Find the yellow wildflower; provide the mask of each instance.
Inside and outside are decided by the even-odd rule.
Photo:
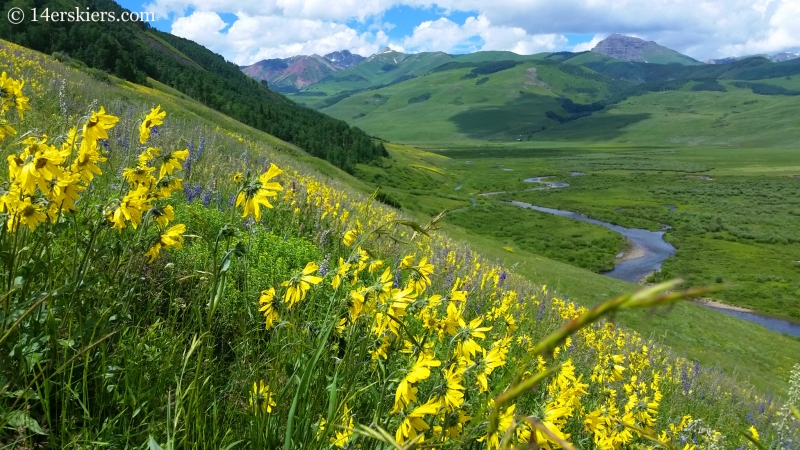
[[[158,107],[152,109],[147,115],[143,121],[140,126],[140,143],[143,144],[149,139],[151,132],[151,128],[155,126],[162,125],[164,119],[166,115],[166,111],[160,111],[160,105],[156,106]]]
[[[109,137],[106,130],[113,128],[119,119],[119,118],[108,114],[105,112],[104,107],[101,106],[99,112],[92,112],[92,115],[83,127],[83,138],[86,139],[96,141],[100,139],[108,139]]]
[[[283,172],[275,164],[271,164],[268,170],[256,179],[252,179],[247,181],[238,194],[236,201],[236,206],[244,205],[242,217],[243,218],[252,213],[256,221],[260,221],[261,217],[260,205],[272,208],[268,198],[277,196],[277,191],[284,190],[279,183],[268,181]]]
[[[275,296],[275,288],[270,288],[262,291],[258,302],[262,305],[258,311],[263,312],[265,319],[265,329],[269,330],[273,327],[275,323],[280,320],[278,312],[279,305],[279,301]]]
[[[434,415],[438,413],[440,406],[437,400],[431,399],[426,403],[418,407],[408,414],[397,430],[395,438],[397,442],[402,444],[410,440],[415,440],[418,436],[418,432],[427,430],[430,428],[424,420],[424,416],[429,415]],[[421,442],[421,439],[415,442]]]
[[[287,307],[290,309],[297,303],[303,300],[306,296],[307,292],[312,284],[315,285],[321,282],[322,278],[317,276],[311,275],[319,269],[318,265],[312,261],[305,266],[301,273],[290,280],[285,281],[280,285],[287,288],[283,299],[287,303]]]
[[[270,390],[269,384],[265,384],[261,379],[258,383],[254,382],[252,391],[249,402],[255,413],[261,412],[262,413],[271,413],[276,404],[274,397],[275,393]]]
[[[183,237],[182,235],[187,230],[184,224],[178,224],[161,233],[157,242],[148,251],[144,256],[150,256],[150,260],[149,263],[152,263],[158,255],[162,247],[174,247],[179,249],[182,248]]]

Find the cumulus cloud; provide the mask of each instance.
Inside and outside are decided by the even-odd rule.
[[[254,0],[153,0],[146,8],[162,17],[173,17],[173,32],[206,45],[238,63],[254,63],[254,58],[283,57],[299,53],[321,53],[334,50],[346,49],[367,55],[386,45],[411,51],[445,51],[508,50],[524,54],[557,50],[581,51],[592,48],[601,37],[616,32],[651,40],[699,59],[800,49],[800,0],[560,0],[435,0]],[[445,12],[440,19],[418,23],[409,35],[388,37],[392,25],[384,22],[386,12],[399,5],[434,9]],[[569,48],[565,36],[571,34],[591,34],[594,39]],[[472,16],[458,24],[446,16],[450,11],[468,11]],[[237,19],[227,24],[219,16],[223,13],[233,13]]]
[[[301,54],[324,54],[343,49],[348,49],[360,54],[373,54],[383,45],[388,44],[388,36],[382,31],[358,33],[355,29],[343,24],[329,21],[289,18],[274,16],[249,16],[241,12],[237,12],[237,19],[231,24],[226,24],[216,12],[195,11],[190,15],[176,19],[172,25],[172,33],[195,41],[241,65],[251,64],[262,59],[283,58]],[[221,32],[227,25],[231,25],[225,32]]]
[[[579,52],[588,51],[592,49],[602,40],[607,36],[604,34],[596,34],[590,41],[584,42],[579,43],[574,46],[572,50],[574,52]]]

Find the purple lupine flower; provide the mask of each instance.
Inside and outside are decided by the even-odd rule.
[[[202,198],[202,202],[205,207],[207,207],[210,205],[212,198],[212,194],[210,191],[206,191],[205,193],[204,191]]]
[[[506,280],[507,276],[507,272],[503,269],[499,277],[498,284],[498,286],[502,285],[505,280]]]
[[[157,126],[152,126],[151,129],[151,136],[153,136],[154,137],[159,135],[160,133],[159,127]]]
[[[323,277],[326,276],[329,271],[330,258],[331,256],[330,254],[326,254],[323,260],[320,262],[318,270],[319,275]]]
[[[540,302],[539,307],[537,312],[537,316],[536,320],[539,321],[542,319],[544,313],[545,301],[543,300],[541,301]]]
[[[231,207],[235,206],[234,205],[235,200],[236,196],[237,195],[233,194],[229,196],[228,201],[228,205]]]
[[[687,395],[690,389],[691,385],[691,380],[689,379],[688,370],[685,365],[684,365],[680,375],[681,383],[684,395]]]
[[[448,272],[445,279],[445,289],[450,290],[453,285],[454,279],[454,275],[452,271],[448,271]]]
[[[396,270],[394,276],[394,282],[393,287],[395,288],[399,288],[400,277],[401,273],[400,270]]]

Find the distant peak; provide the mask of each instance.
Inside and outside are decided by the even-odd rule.
[[[391,52],[395,51],[388,46],[386,46],[377,53],[379,54]]]
[[[648,41],[635,37],[614,33],[598,43],[591,51],[609,56],[618,59],[630,61],[653,62],[664,64],[670,63],[685,64],[699,64],[694,59],[670,49],[662,46],[653,41]]]
[[[352,53],[348,50],[339,50],[341,51],[330,52],[322,57],[327,60],[331,63],[337,66],[344,68],[350,67],[356,64],[365,58],[360,55]]]

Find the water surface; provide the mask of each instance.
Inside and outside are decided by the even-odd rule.
[[[759,324],[771,330],[795,336],[800,336],[800,324],[791,322],[784,320],[761,315],[756,313],[731,310],[730,309],[720,308],[708,305],[703,305],[704,307],[718,311],[728,315]]]
[[[578,213],[550,208],[542,207],[518,201],[510,201],[509,204],[542,212],[570,218],[584,222],[602,226],[618,233],[629,239],[635,246],[643,251],[644,255],[640,257],[620,262],[613,270],[603,273],[607,276],[631,282],[635,282],[647,276],[653,272],[659,270],[663,261],[674,254],[675,248],[663,239],[664,231],[652,231],[641,229],[628,228],[591,218]]]

